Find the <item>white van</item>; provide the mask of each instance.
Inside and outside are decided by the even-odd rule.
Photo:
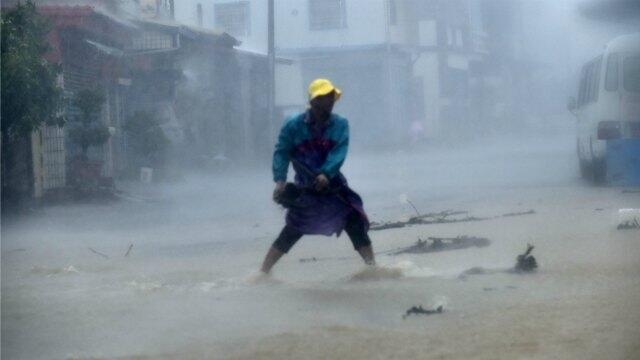
[[[574,97],[569,100],[568,109],[578,118],[577,131],[577,150],[580,163],[580,169],[583,177],[589,177],[599,183],[605,180],[607,171],[606,156],[606,140],[617,139],[640,138],[640,33],[617,37],[608,43],[603,54],[590,61],[583,66],[580,78],[577,101]]]

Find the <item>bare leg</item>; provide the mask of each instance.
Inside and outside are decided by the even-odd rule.
[[[279,250],[272,246],[267,253],[264,260],[262,265],[261,270],[263,273],[268,274],[273,266],[277,263],[277,262],[285,253]]]
[[[371,244],[367,246],[363,246],[357,249],[358,252],[362,258],[364,260],[365,264],[375,266],[375,258]]]

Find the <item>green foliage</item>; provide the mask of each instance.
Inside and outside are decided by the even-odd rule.
[[[68,128],[68,134],[72,141],[81,147],[83,152],[85,155],[90,146],[102,145],[109,139],[110,135],[107,127],[103,126],[97,126],[91,125],[85,126],[74,124]]]
[[[82,152],[85,157],[89,147],[103,145],[109,138],[110,134],[107,127],[100,121],[100,114],[105,100],[105,96],[101,89],[85,89],[78,92],[73,99],[73,103],[78,111],[78,115],[74,117],[73,121],[68,124],[68,133],[71,140],[82,148]]]
[[[33,1],[28,1],[24,4],[19,4],[14,8],[2,13],[1,28],[1,98],[2,102],[1,113],[2,120],[1,127],[3,134],[8,137],[19,137],[28,135],[44,122],[62,124],[62,119],[59,115],[62,103],[62,93],[56,83],[56,77],[60,70],[56,65],[48,63],[43,57],[49,48],[46,36],[50,30],[49,20],[38,14]]]
[[[123,128],[126,132],[128,137],[130,148],[139,159],[148,162],[160,156],[170,143],[159,124],[159,120],[151,113],[143,111],[136,111],[132,116],[128,118],[127,122]]]
[[[86,125],[88,125],[99,120],[99,116],[106,99],[104,94],[101,90],[96,88],[97,89],[85,89],[78,92],[73,100],[73,104],[78,110],[80,114],[77,120]]]

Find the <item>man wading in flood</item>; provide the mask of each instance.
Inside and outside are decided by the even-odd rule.
[[[300,191],[295,199],[295,206],[289,206],[286,217],[286,225],[267,253],[261,268],[261,272],[268,273],[274,265],[305,234],[339,235],[342,230],[346,231],[352,242],[355,249],[368,265],[375,265],[374,255],[368,233],[369,224],[360,196],[348,187],[346,179],[339,170],[347,155],[349,136],[348,120],[331,112],[342,92],[327,79],[316,79],[308,86],[310,108],[305,112],[287,120],[281,129],[273,156],[273,177],[276,184],[273,195],[274,201],[279,202],[284,194],[289,163],[291,162],[295,171],[295,185]]]

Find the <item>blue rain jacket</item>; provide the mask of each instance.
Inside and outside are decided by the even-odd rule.
[[[320,127],[313,123],[307,111],[287,119],[280,132],[273,156],[273,181],[286,181],[289,163],[293,164],[296,185],[305,188],[312,188],[316,175],[323,173],[329,178],[331,191],[325,195],[311,191],[305,192],[298,200],[299,206],[288,209],[286,221],[288,225],[295,228],[304,234],[321,234],[326,235],[339,234],[344,228],[348,215],[354,211],[358,212],[368,226],[368,221],[359,195],[349,188],[346,179],[339,171],[347,155],[349,140],[349,127],[347,119],[333,113],[327,123]]]

